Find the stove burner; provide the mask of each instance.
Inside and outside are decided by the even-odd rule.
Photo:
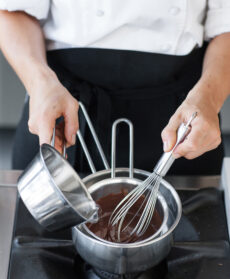
[[[97,274],[100,277],[98,278],[105,279],[122,279],[120,278],[125,279],[135,279],[139,277],[140,273],[130,274],[126,274],[122,275],[110,273],[109,272],[98,269],[95,268],[94,270],[96,275]]]
[[[76,266],[77,274],[81,276],[80,278],[91,279],[161,279],[165,278],[166,275],[168,271],[167,264],[166,260],[165,260],[158,265],[150,269],[143,272],[132,274],[126,274],[122,275],[110,273],[106,271],[95,268],[94,268],[82,260],[81,258],[77,257],[76,260]]]

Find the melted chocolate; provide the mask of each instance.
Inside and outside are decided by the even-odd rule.
[[[141,196],[137,202],[132,206],[125,218],[122,228],[125,228],[125,230],[121,231],[120,240],[119,242],[117,234],[118,230],[118,225],[112,226],[108,225],[110,217],[114,209],[125,196],[127,193],[127,191],[122,191],[122,192],[114,194],[113,193],[105,196],[101,198],[96,201],[99,207],[99,221],[96,223],[88,223],[87,226],[94,234],[103,239],[111,242],[130,243],[143,240],[153,235],[160,227],[162,223],[162,219],[156,209],[155,210],[149,226],[146,231],[143,235],[139,236],[135,234],[130,235],[138,221],[143,210],[140,210],[137,216],[132,220],[134,216],[140,207],[144,200],[144,196]],[[133,221],[129,224],[131,220]]]

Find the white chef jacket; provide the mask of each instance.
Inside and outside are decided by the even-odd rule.
[[[54,49],[74,47],[86,47],[116,49],[131,50],[177,55],[184,55],[189,53],[196,46],[202,46],[203,40],[208,40],[224,32],[230,32],[230,0],[0,0],[0,9],[11,11],[19,10],[24,11],[40,20],[46,39],[47,49]]]

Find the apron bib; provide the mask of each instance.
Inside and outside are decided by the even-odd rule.
[[[68,89],[71,94],[86,106],[108,160],[110,161],[111,137],[111,131],[112,123],[118,118],[124,117],[130,119],[134,126],[134,167],[151,171],[163,152],[161,132],[168,122],[170,118],[184,99],[189,91],[200,78],[203,59],[206,47],[195,49],[189,55],[183,56],[164,55],[160,54],[129,51],[98,49],[68,49],[49,51],[47,57],[50,67],[55,71],[63,85]],[[216,174],[220,173],[223,155],[223,148],[221,144],[217,149],[209,152],[194,160],[188,160],[181,158],[175,162],[168,174],[207,174]],[[120,126],[117,135],[117,167],[128,167],[128,130],[126,126]],[[88,164],[77,140],[76,146],[68,149],[68,159],[78,172],[89,172]],[[80,124],[81,130],[94,160],[97,170],[103,169],[103,166],[84,120],[80,115]],[[26,127],[28,119],[28,102],[26,102],[22,121],[20,125],[25,127],[20,129],[34,142],[28,132]]]

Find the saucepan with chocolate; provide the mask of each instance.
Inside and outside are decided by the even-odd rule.
[[[168,210],[166,202],[163,196],[159,194],[155,210],[149,227],[143,235],[132,234],[133,229],[137,223],[142,212],[137,212],[144,201],[144,195],[136,202],[134,207],[129,211],[124,224],[124,229],[121,233],[120,242],[117,236],[118,227],[109,225],[109,219],[114,209],[119,203],[133,188],[137,186],[138,181],[134,179],[124,178],[115,178],[101,181],[95,184],[90,188],[90,192],[97,205],[99,206],[99,219],[97,223],[87,223],[83,225],[85,231],[93,237],[105,242],[124,243],[143,243],[152,239],[158,236],[168,229],[166,225],[168,217]]]
[[[123,243],[112,242],[110,238],[113,238],[113,231],[109,231],[107,226],[104,231],[99,228],[99,233],[102,235],[94,236],[87,225],[82,225],[74,227],[72,231],[72,238],[77,251],[83,259],[96,268],[117,274],[134,273],[146,270],[156,265],[166,257],[170,250],[173,240],[173,232],[179,222],[181,215],[181,202],[175,190],[169,183],[164,180],[162,180],[159,190],[159,194],[158,199],[161,195],[166,202],[168,217],[165,225],[160,233],[154,237],[150,237],[143,240],[138,239],[129,243],[126,238]],[[122,181],[125,174],[127,177],[129,170],[126,168],[118,168],[116,170],[117,178],[116,176],[117,184],[101,187],[101,183],[106,181],[111,173],[109,170],[98,172],[96,176],[91,175],[83,180],[92,197],[101,202],[99,197],[103,192],[105,197],[109,195],[107,191],[111,186],[115,188],[118,186],[118,178],[121,182],[120,187],[124,185]],[[140,170],[134,169],[134,176],[133,181],[137,184],[139,180],[144,180],[150,173]],[[161,214],[160,207],[157,207],[159,215]],[[105,240],[100,238],[108,238]],[[94,233],[97,233],[95,228]]]
[[[163,179],[159,189],[155,213],[151,221],[151,225],[145,235],[134,235],[130,236],[133,224],[128,222],[126,230],[123,231],[120,242],[117,242],[117,228],[108,226],[108,222],[112,209],[119,200],[128,192],[149,176],[150,173],[133,168],[133,160],[132,125],[127,119],[121,119],[114,122],[113,130],[119,122],[126,122],[130,128],[130,164],[129,168],[115,168],[115,156],[116,152],[115,147],[116,140],[112,136],[112,160],[111,169],[96,172],[86,177],[83,181],[91,195],[100,207],[99,212],[100,217],[98,223],[90,224],[82,224],[73,228],[72,233],[73,241],[76,249],[83,259],[96,268],[117,274],[136,273],[152,267],[157,264],[166,257],[171,248],[173,237],[173,231],[179,222],[181,215],[181,202],[176,192],[172,186]],[[130,220],[132,220],[137,208],[133,208],[133,213],[131,212]]]
[[[99,208],[99,219],[97,223],[89,223],[83,226],[85,230],[94,237],[102,241],[121,243],[145,242],[161,234],[166,224],[168,216],[168,211],[166,202],[161,193],[158,198],[155,211],[151,220],[151,223],[147,231],[143,235],[131,234],[138,221],[142,212],[143,212],[146,202],[143,194],[131,209],[125,220],[121,233],[120,240],[118,237],[118,226],[113,226],[109,225],[110,217],[115,208],[124,197],[140,182],[133,178],[133,124],[127,119],[119,119],[114,122],[112,129],[112,160],[111,164],[112,168],[111,173],[111,178],[99,182],[93,185],[91,189],[91,195],[96,202]],[[128,125],[130,134],[129,167],[129,178],[115,178],[116,150],[116,130],[119,123],[124,123]]]

